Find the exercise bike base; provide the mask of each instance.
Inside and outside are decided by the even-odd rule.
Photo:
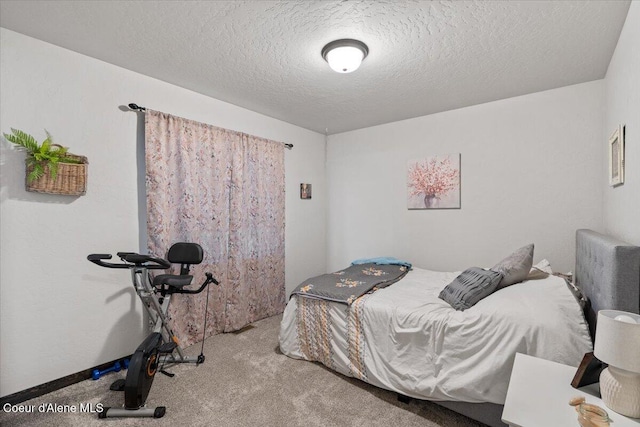
[[[136,417],[140,417],[161,418],[165,415],[166,411],[166,407],[162,406],[154,408],[145,408],[133,409],[117,408],[105,407],[98,415],[99,419],[110,418],[121,418],[125,417],[129,418]]]
[[[166,355],[161,355],[158,359],[160,364],[174,364],[187,363],[199,365],[198,364],[204,363],[204,355],[198,356],[185,356],[177,355],[174,353]]]

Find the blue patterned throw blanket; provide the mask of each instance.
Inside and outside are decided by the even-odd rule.
[[[295,289],[291,294],[312,298],[338,302],[350,305],[358,298],[365,294],[390,285],[403,278],[410,269],[407,265],[365,263],[351,266],[343,270],[314,277],[306,280]]]

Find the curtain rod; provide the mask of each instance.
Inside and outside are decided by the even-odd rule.
[[[129,109],[133,111],[141,112],[145,112],[146,110],[146,108],[138,105],[134,103],[129,103],[128,106]],[[291,149],[293,148],[293,144],[287,143],[283,143],[286,148]]]

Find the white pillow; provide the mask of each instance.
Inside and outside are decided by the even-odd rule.
[[[544,259],[532,267],[526,279],[529,280],[534,280],[543,279],[554,273],[553,272],[548,260]]]
[[[533,262],[534,244],[529,244],[517,250],[495,265],[492,270],[502,273],[503,277],[498,286],[498,289],[500,289],[522,281],[526,279],[532,267]]]

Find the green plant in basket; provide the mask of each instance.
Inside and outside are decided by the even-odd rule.
[[[22,131],[11,128],[12,134],[4,134],[5,138],[10,142],[24,149],[27,153],[27,167],[32,169],[27,176],[28,183],[38,179],[44,175],[46,170],[48,169],[52,179],[55,180],[58,170],[58,163],[71,163],[78,164],[82,162],[77,159],[68,156],[68,148],[53,143],[51,135],[45,130],[47,137],[40,145],[34,137]]]

